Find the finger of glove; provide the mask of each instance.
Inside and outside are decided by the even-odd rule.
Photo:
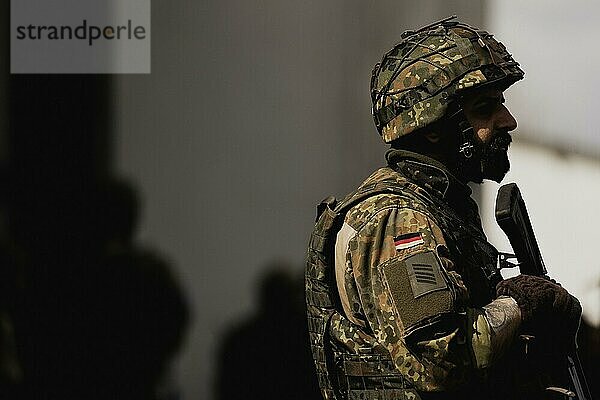
[[[555,290],[554,297],[552,305],[553,310],[558,313],[570,314],[573,306],[573,297],[567,291],[562,288],[559,290]]]
[[[570,296],[570,305],[567,317],[569,321],[569,330],[572,335],[575,335],[579,327],[582,313],[582,308],[580,302],[574,296]]]
[[[556,292],[553,304],[553,310],[561,317],[565,319],[570,326],[575,326],[575,331],[579,324],[580,316],[581,318],[582,309],[581,305],[577,298],[568,293],[565,289],[561,288],[561,290]]]

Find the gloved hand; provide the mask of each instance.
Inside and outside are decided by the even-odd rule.
[[[496,289],[498,296],[504,295],[512,297],[517,303],[521,311],[523,324],[523,331],[534,334],[539,339],[550,338],[554,345],[562,347],[574,344],[575,336],[578,329],[582,311],[579,301],[558,284],[544,278],[528,275],[520,275],[516,277],[507,279],[497,284]]]

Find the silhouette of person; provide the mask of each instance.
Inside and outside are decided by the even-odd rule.
[[[289,267],[282,263],[274,263],[268,266],[258,285],[258,309],[255,315],[236,325],[226,333],[220,346],[216,387],[216,400],[251,399],[320,399],[320,395],[314,374],[309,344],[303,297],[303,281],[288,272]]]

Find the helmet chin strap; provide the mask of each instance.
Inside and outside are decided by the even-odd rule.
[[[459,153],[464,159],[468,160],[472,158],[475,152],[474,137],[474,132],[473,128],[469,122],[465,118],[464,113],[458,124],[460,139]],[[462,114],[462,107],[460,111]]]
[[[456,127],[459,138],[458,155],[458,161],[457,166],[459,174],[468,181],[472,181],[478,183],[482,182],[483,178],[483,174],[479,147],[476,145],[474,129],[467,119],[463,109],[459,101],[454,101],[449,109],[448,120],[452,126]]]

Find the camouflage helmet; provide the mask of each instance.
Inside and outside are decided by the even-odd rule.
[[[433,123],[445,115],[449,104],[461,90],[486,84],[497,83],[506,87],[523,78],[524,72],[509,54],[504,45],[496,40],[487,32],[453,20],[457,17],[453,16],[413,31],[407,31],[402,34],[402,41],[392,48],[373,69],[371,84],[372,112],[377,129],[385,142],[389,143],[396,139]]]

